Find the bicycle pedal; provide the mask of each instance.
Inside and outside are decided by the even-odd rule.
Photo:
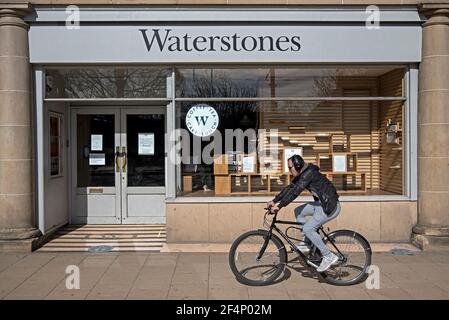
[[[312,253],[308,256],[308,261],[310,261],[315,264],[319,265],[321,263],[322,259],[322,257],[317,255],[318,254]]]

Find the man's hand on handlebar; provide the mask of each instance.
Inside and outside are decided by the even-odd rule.
[[[277,212],[281,209],[277,206],[280,204],[276,203],[276,204],[272,201],[268,203],[267,204],[268,208],[267,208],[270,212],[272,214],[278,213]]]
[[[270,207],[270,212],[273,214],[277,213],[280,209],[278,206],[278,203],[274,204],[276,205]]]
[[[271,200],[272,201],[268,201],[267,204],[267,209],[269,209],[274,206],[275,206],[275,202]]]

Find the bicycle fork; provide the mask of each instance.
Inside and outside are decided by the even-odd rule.
[[[260,260],[264,253],[268,245],[269,241],[271,237],[271,234],[269,234],[265,237],[264,242],[259,252],[259,253],[256,258],[256,261],[260,261]]]

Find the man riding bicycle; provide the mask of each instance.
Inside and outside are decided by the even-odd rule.
[[[294,210],[297,222],[303,224],[302,232],[306,238],[312,242],[320,251],[323,257],[321,264],[317,269],[318,272],[324,272],[338,261],[338,257],[327,248],[317,231],[319,227],[334,219],[339,215],[341,208],[338,195],[334,186],[324,175],[319,172],[319,167],[313,164],[305,162],[301,156],[294,155],[288,159],[288,167],[293,177],[291,184],[284,188],[273,200],[268,202],[267,204],[273,214],[279,211],[279,209],[286,206],[300,195],[305,188],[313,195],[314,200],[298,207]],[[299,247],[306,249],[307,242],[305,237]],[[307,216],[311,216],[310,220],[306,220]]]

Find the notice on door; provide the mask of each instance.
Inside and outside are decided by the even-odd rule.
[[[154,155],[154,133],[139,133],[138,136],[138,155]]]
[[[94,151],[101,151],[103,150],[102,135],[96,134],[92,134],[91,137],[91,150]]]
[[[105,165],[105,154],[103,153],[90,153],[89,158],[89,165],[94,166],[100,166]]]

